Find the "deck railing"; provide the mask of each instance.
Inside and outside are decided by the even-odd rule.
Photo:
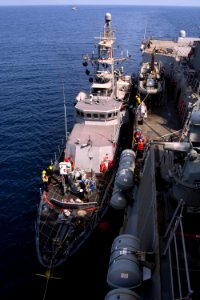
[[[163,252],[163,256],[169,255],[170,279],[171,279],[172,297],[173,300],[178,299],[182,300],[185,299],[189,300],[193,298],[192,297],[193,292],[191,288],[189,272],[185,242],[184,235],[182,220],[182,214],[184,206],[183,200],[181,199],[178,204],[177,208],[175,210],[171,220],[165,233],[164,236],[167,240],[166,246]],[[180,230],[180,248],[178,245],[176,233],[179,228]],[[184,265],[181,269],[180,262],[180,257],[183,256]],[[185,284],[186,281],[187,287]],[[184,281],[184,287],[183,283]]]

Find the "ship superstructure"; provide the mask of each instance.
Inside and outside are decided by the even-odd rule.
[[[111,21],[111,15],[106,13],[106,20],[104,28],[104,33],[99,38],[97,57],[85,55],[83,57],[83,63],[86,67],[86,73],[90,72],[87,65],[92,64],[94,69],[93,76],[88,79],[91,81],[91,89],[89,94],[82,92],[76,97],[77,103],[75,107],[77,115],[77,119],[67,144],[66,149],[66,154],[75,157],[75,165],[86,170],[90,171],[91,169],[95,172],[99,173],[99,168],[106,155],[108,160],[113,160],[116,150],[119,133],[122,124],[128,121],[128,111],[127,109],[130,91],[131,81],[131,77],[124,75],[122,69],[116,69],[116,63],[126,60],[128,58],[115,58],[114,55],[113,45],[115,41],[115,37],[110,25]]]

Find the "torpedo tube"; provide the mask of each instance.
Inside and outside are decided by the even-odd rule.
[[[108,272],[107,277],[107,281],[108,285],[112,288],[124,288],[133,289],[141,285],[142,279],[142,274],[136,254],[140,247],[140,243],[139,239],[135,236],[130,234],[123,234],[115,238],[112,245]]]

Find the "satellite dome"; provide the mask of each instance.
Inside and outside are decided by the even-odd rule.
[[[110,13],[106,13],[105,16],[105,20],[108,21],[106,22],[111,21],[111,14]]]
[[[179,37],[184,38],[186,37],[186,32],[183,30],[182,29],[179,33]]]

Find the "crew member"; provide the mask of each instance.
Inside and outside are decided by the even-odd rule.
[[[51,179],[53,179],[56,183],[60,183],[59,182],[53,175],[53,168],[51,164],[50,167],[49,165],[47,169],[47,173],[49,180],[48,178],[48,183],[51,183]]]
[[[94,183],[92,179],[90,179],[88,188],[92,191],[94,191],[95,188]]]
[[[83,191],[83,196],[85,192],[87,195],[86,186],[86,179],[82,179],[80,183],[80,187]]]
[[[137,149],[137,144],[140,138],[141,132],[142,131],[138,128],[137,127],[133,135],[132,147],[135,152]]]
[[[71,169],[73,172],[74,168],[74,160],[73,162],[72,157],[70,161],[71,163]]]
[[[100,171],[101,173],[105,173],[107,171],[108,167],[108,162],[104,160],[103,160],[100,165]]]
[[[53,176],[53,169],[52,165],[49,165],[47,169],[47,175],[49,176]]]
[[[140,140],[141,139],[143,143],[145,143],[145,139],[143,134],[141,134],[140,136]]]
[[[138,142],[137,147],[137,156],[138,158],[142,158],[143,157],[144,147],[144,143],[141,138]]]
[[[141,130],[138,128],[136,128],[136,131],[134,133],[134,142],[137,143],[138,143],[139,140],[141,135]]]
[[[47,193],[48,191],[48,181],[49,179],[46,173],[46,170],[43,170],[42,173],[42,179],[44,187],[44,189]]]
[[[141,100],[139,96],[137,94],[135,98],[136,98],[136,102],[139,106],[141,104]]]

